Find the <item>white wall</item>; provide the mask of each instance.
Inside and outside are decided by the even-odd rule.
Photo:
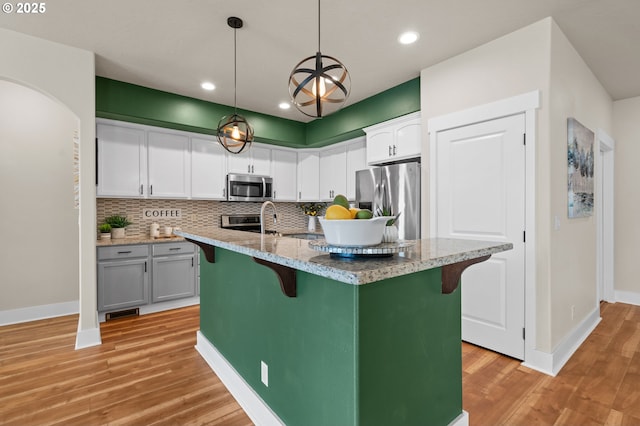
[[[61,256],[60,262],[67,262],[78,266],[73,283],[79,288],[79,336],[86,332],[99,342],[99,331],[96,312],[96,275],[95,242],[96,235],[95,208],[95,74],[93,53],[55,43],[0,28],[0,79],[14,82],[39,91],[62,105],[75,115],[79,123],[80,151],[80,206],[78,219],[72,211],[65,214],[66,221],[79,221],[79,231],[72,237],[46,238],[43,230],[52,230],[52,224],[47,223],[47,228],[32,227],[21,230],[22,238],[11,241],[12,253],[8,260],[2,259],[2,269],[17,258],[27,268],[39,269],[38,259],[44,256]],[[66,201],[54,206],[43,206],[40,212],[25,211],[32,217],[34,224],[47,222],[47,209],[67,209]],[[24,159],[29,158],[23,151],[20,156],[25,163],[20,165],[25,175],[37,174],[37,165]],[[51,293],[56,293],[56,288],[66,288],[67,283],[51,282],[46,271],[40,271],[44,282],[54,289]],[[71,141],[66,139],[50,141],[65,153]],[[29,188],[18,179],[12,184],[27,197]],[[19,304],[42,303],[41,299],[34,302],[24,302],[27,298],[23,295]],[[20,200],[9,200],[16,204],[15,208],[20,208]],[[69,250],[70,254],[61,253],[61,247]],[[70,240],[75,237],[75,244]]]
[[[640,281],[638,277],[638,241],[640,241],[640,198],[638,190],[638,175],[640,152],[640,96],[614,102],[613,111],[613,136],[616,142],[615,160],[615,282],[616,298],[640,304]]]
[[[555,22],[552,26],[551,51],[551,82],[549,94],[550,133],[548,170],[537,170],[550,176],[548,191],[549,209],[547,218],[559,217],[561,229],[555,230],[551,225],[546,229],[549,234],[549,276],[548,284],[551,306],[551,332],[549,346],[554,349],[585,317],[598,308],[596,270],[597,235],[595,211],[591,217],[568,219],[567,180],[567,118],[571,116],[595,133],[598,128],[612,135],[612,100]],[[594,152],[599,153],[598,141],[594,141]],[[570,312],[573,306],[575,311],[573,318]]]
[[[611,101],[602,87],[550,17],[422,71],[421,76],[421,107],[424,128],[431,118],[537,90],[541,90],[541,100],[536,119],[536,169],[535,173],[536,199],[535,213],[536,217],[536,304],[527,308],[535,310],[536,349],[550,354],[567,336],[576,323],[585,319],[595,304],[595,222],[593,218],[568,222],[566,205],[567,169],[566,156],[567,148],[566,117],[574,117],[594,130],[599,127],[609,132],[611,127]],[[423,225],[429,225],[428,182],[423,181]],[[555,214],[561,216],[561,230],[552,231],[552,219]],[[566,321],[572,305],[577,306],[574,320]],[[423,153],[429,153],[428,138],[423,137]],[[574,262],[588,262],[585,268]],[[428,165],[429,158],[423,158]]]
[[[3,252],[0,256],[1,284],[0,311],[75,301],[76,309],[79,298],[78,257],[78,211],[74,207],[73,180],[73,137],[79,126],[78,119],[63,105],[35,90],[6,80],[0,80],[0,198],[2,205],[0,212],[0,221],[3,225]]]

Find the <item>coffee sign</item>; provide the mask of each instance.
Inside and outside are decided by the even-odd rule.
[[[180,218],[182,217],[181,213],[181,209],[144,209],[142,215],[144,219],[169,219]]]

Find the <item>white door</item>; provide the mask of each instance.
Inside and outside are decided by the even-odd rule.
[[[488,261],[470,267],[463,274],[461,280],[462,302],[462,338],[466,341],[520,359],[524,359],[524,283],[525,247],[524,243],[525,217],[525,148],[524,144],[525,122],[524,114],[507,117],[444,131],[437,134],[436,158],[436,237],[447,238],[476,239],[513,243],[513,250],[493,255]]]

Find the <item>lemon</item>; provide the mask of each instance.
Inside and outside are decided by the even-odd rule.
[[[349,209],[349,203],[347,197],[341,194],[339,194],[334,197],[333,204],[342,206],[347,209]]]
[[[348,208],[351,215],[351,219],[355,219],[357,214],[359,211],[359,209],[354,207]]]
[[[327,207],[325,214],[325,219],[329,220],[338,219],[351,219],[351,212],[346,208],[340,205],[335,204]]]

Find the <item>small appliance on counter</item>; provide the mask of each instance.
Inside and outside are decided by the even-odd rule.
[[[272,191],[273,181],[272,177],[247,174],[228,174],[226,184],[227,201],[262,202],[272,200]]]

